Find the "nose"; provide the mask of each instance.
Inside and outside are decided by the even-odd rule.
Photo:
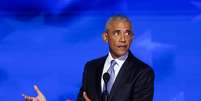
[[[120,42],[125,42],[126,40],[125,39],[125,35],[122,33],[120,37]]]

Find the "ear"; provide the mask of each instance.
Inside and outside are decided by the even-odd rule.
[[[106,42],[107,44],[108,40],[108,33],[107,32],[103,32],[102,35],[102,37],[105,43]]]

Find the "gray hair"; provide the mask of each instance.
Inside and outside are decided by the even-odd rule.
[[[121,15],[114,15],[116,16],[111,16],[107,21],[105,25],[105,31],[109,30],[108,29],[108,26],[114,21],[124,21],[130,23],[131,27],[132,25],[132,24],[130,20],[127,16]]]

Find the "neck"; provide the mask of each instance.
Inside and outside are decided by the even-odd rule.
[[[126,55],[128,52],[124,53],[126,54],[121,55],[117,55],[113,54],[110,50],[110,53],[113,59],[116,59]]]

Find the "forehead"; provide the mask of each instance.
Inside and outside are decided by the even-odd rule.
[[[127,21],[113,21],[109,24],[108,29],[111,30],[117,29],[122,30],[131,30],[131,24]]]

